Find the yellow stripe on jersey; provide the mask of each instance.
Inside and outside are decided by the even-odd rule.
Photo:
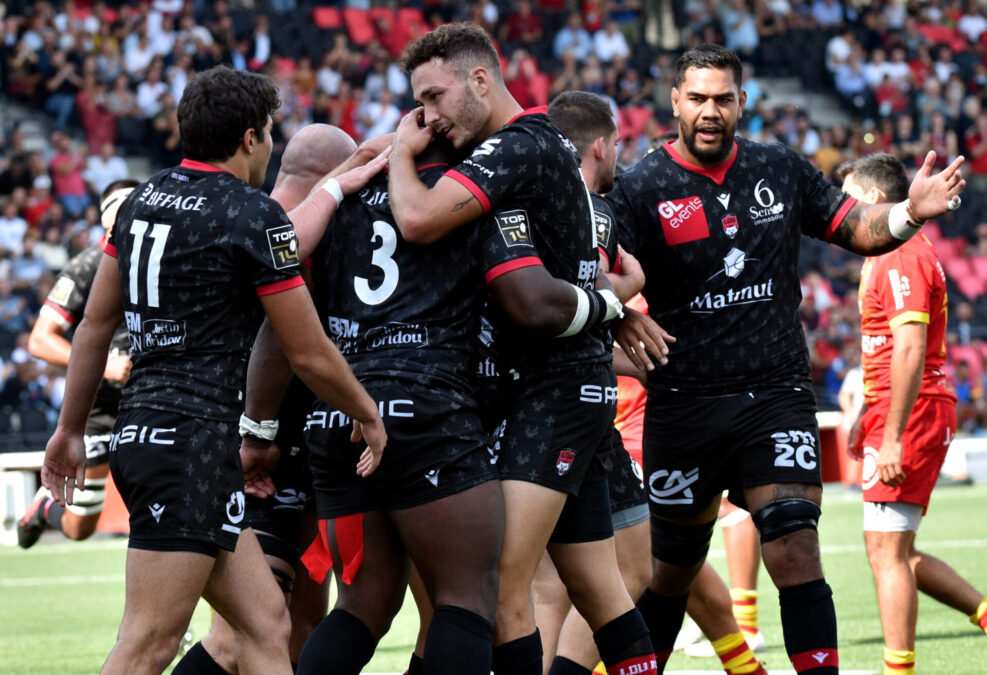
[[[928,324],[930,320],[928,312],[913,311],[909,311],[898,315],[891,319],[889,323],[889,326],[892,331],[903,324],[912,322]]]

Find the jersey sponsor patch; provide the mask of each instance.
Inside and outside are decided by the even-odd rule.
[[[677,245],[710,237],[708,222],[704,211],[701,196],[692,196],[686,198],[661,202],[657,205],[662,228],[666,240],[669,245]]]
[[[521,209],[516,209],[498,213],[495,217],[498,228],[505,242],[508,247],[525,246],[531,246],[528,218],[527,213]]]
[[[728,214],[722,218],[722,223],[724,231],[732,240],[735,237],[739,228],[738,218],[732,214]]]
[[[267,229],[266,233],[275,269],[282,269],[299,264],[297,239],[293,227],[289,225],[282,225],[277,227]]]
[[[52,302],[61,306],[65,306],[68,302],[75,287],[76,283],[73,279],[63,276],[57,280],[49,294],[47,299]]]
[[[609,215],[598,211],[594,211],[594,224],[596,232],[597,242],[598,246],[606,250],[609,245],[613,226],[612,220]]]

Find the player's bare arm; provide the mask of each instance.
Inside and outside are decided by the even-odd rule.
[[[965,160],[961,155],[938,174],[930,173],[936,161],[936,153],[930,150],[909,188],[908,201],[896,205],[880,204],[872,205],[859,202],[853,206],[832,236],[832,242],[861,255],[869,256],[878,255],[894,249],[915,232],[928,220],[939,217],[960,206],[960,195],[966,184],[959,169]]]
[[[394,219],[404,239],[412,243],[424,244],[434,242],[458,227],[482,215],[483,207],[467,188],[451,178],[443,177],[431,188],[427,187],[418,176],[414,157],[425,150],[432,137],[432,128],[419,126],[422,109],[416,108],[403,117],[395,134],[394,144],[389,163],[388,193]]]
[[[29,336],[28,347],[29,353],[36,358],[44,360],[48,364],[63,368],[67,367],[71,353],[71,343],[64,338],[65,330],[60,322],[56,320],[42,308]],[[129,376],[131,365],[130,357],[125,354],[115,354],[108,356],[103,378],[115,382],[125,382]]]
[[[41,475],[43,485],[49,489],[56,500],[62,504],[71,504],[74,488],[84,489],[86,459],[83,433],[88,415],[104,373],[108,350],[115,330],[123,321],[122,303],[118,264],[115,258],[106,254],[100,263],[83,319],[74,335],[74,344],[69,362],[64,400],[57,427],[47,445]]]
[[[626,302],[635,295],[643,290],[645,282],[645,276],[639,261],[620,247],[620,271],[616,273],[611,271],[606,263],[605,257],[601,256],[601,268],[606,274],[620,302]]]
[[[521,327],[549,337],[559,337],[573,335],[611,320],[617,316],[619,304],[611,291],[608,291],[614,302],[606,304],[605,296],[595,301],[586,318],[579,320],[580,306],[580,294],[587,294],[572,284],[552,277],[542,265],[536,265],[518,269],[499,276],[491,281],[489,287],[494,297],[513,323]]]
[[[361,476],[369,475],[379,463],[386,441],[386,433],[375,402],[355,377],[344,358],[323,330],[307,289],[298,287],[260,298],[270,323],[294,370],[306,385],[321,399],[354,420],[354,441],[364,438],[369,446],[359,460],[357,471]]]
[[[329,222],[336,211],[341,199],[362,189],[371,178],[386,167],[390,153],[390,146],[386,146],[380,153],[368,162],[356,166],[347,171],[337,174],[335,170],[319,181],[305,200],[287,214],[294,227],[298,243],[298,252],[301,260],[309,257],[321,239]]]
[[[906,478],[902,465],[903,452],[902,437],[921,387],[925,363],[927,340],[927,323],[909,322],[892,329],[893,347],[890,368],[890,402],[877,461],[878,474],[882,482],[893,487],[899,486]]]

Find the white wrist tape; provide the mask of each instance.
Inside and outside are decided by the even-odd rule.
[[[338,206],[343,200],[343,194],[338,181],[334,178],[330,178],[320,187],[332,196],[336,201]]]
[[[894,205],[891,209],[888,216],[888,222],[889,230],[893,237],[902,241],[906,241],[917,234],[924,223],[916,220],[910,215],[908,199],[903,202],[900,202]]]
[[[577,305],[575,313],[570,324],[567,329],[556,337],[567,337],[578,334],[584,327],[589,317],[590,309],[590,303],[586,291],[574,285],[571,286],[577,294]]]
[[[623,318],[624,314],[622,305],[613,291],[609,289],[604,289],[597,292],[603,297],[606,302],[606,313],[601,322],[605,323],[619,317]]]
[[[241,437],[248,436],[268,441],[273,441],[276,437],[279,426],[278,419],[270,420],[255,421],[243,414],[242,414],[239,421],[239,433]]]

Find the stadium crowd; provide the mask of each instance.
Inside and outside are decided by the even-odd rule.
[[[395,63],[407,40],[441,23],[462,19],[483,25],[498,41],[508,89],[523,107],[543,105],[562,90],[581,89],[608,97],[620,123],[619,167],[631,167],[673,122],[669,102],[676,54],[703,41],[723,42],[749,61],[744,73],[748,101],[740,132],[756,141],[780,141],[798,149],[826,174],[847,159],[875,151],[891,152],[912,169],[929,148],[937,150],[940,167],[964,153],[971,185],[963,199],[970,205],[925,230],[935,242],[951,285],[949,377],[960,400],[960,426],[980,434],[987,426],[987,223],[977,219],[987,201],[987,10],[976,0],[842,2],[838,0],[680,0],[672,3],[632,0],[480,0],[474,3],[430,0],[382,5],[361,0],[323,6],[304,0],[12,1],[4,5],[0,68],[4,99],[44,115],[44,138],[32,138],[7,114],[0,153],[0,427],[9,430],[47,430],[60,404],[63,377],[26,353],[26,336],[59,268],[101,234],[95,197],[108,183],[129,174],[123,154],[149,157],[153,169],[181,161],[176,107],[190,75],[220,63],[265,73],[277,83],[283,103],[272,130],[277,152],[297,130],[315,121],[338,125],[358,141],[392,131],[412,102],[408,79]],[[802,255],[803,315],[821,407],[835,407],[845,373],[859,361],[859,320],[855,295],[862,259],[837,248],[807,241]],[[758,77],[798,76],[806,89],[837,94],[845,105],[845,121],[820,128],[806,112],[774,96]],[[280,165],[276,158],[269,166],[268,189]]]

